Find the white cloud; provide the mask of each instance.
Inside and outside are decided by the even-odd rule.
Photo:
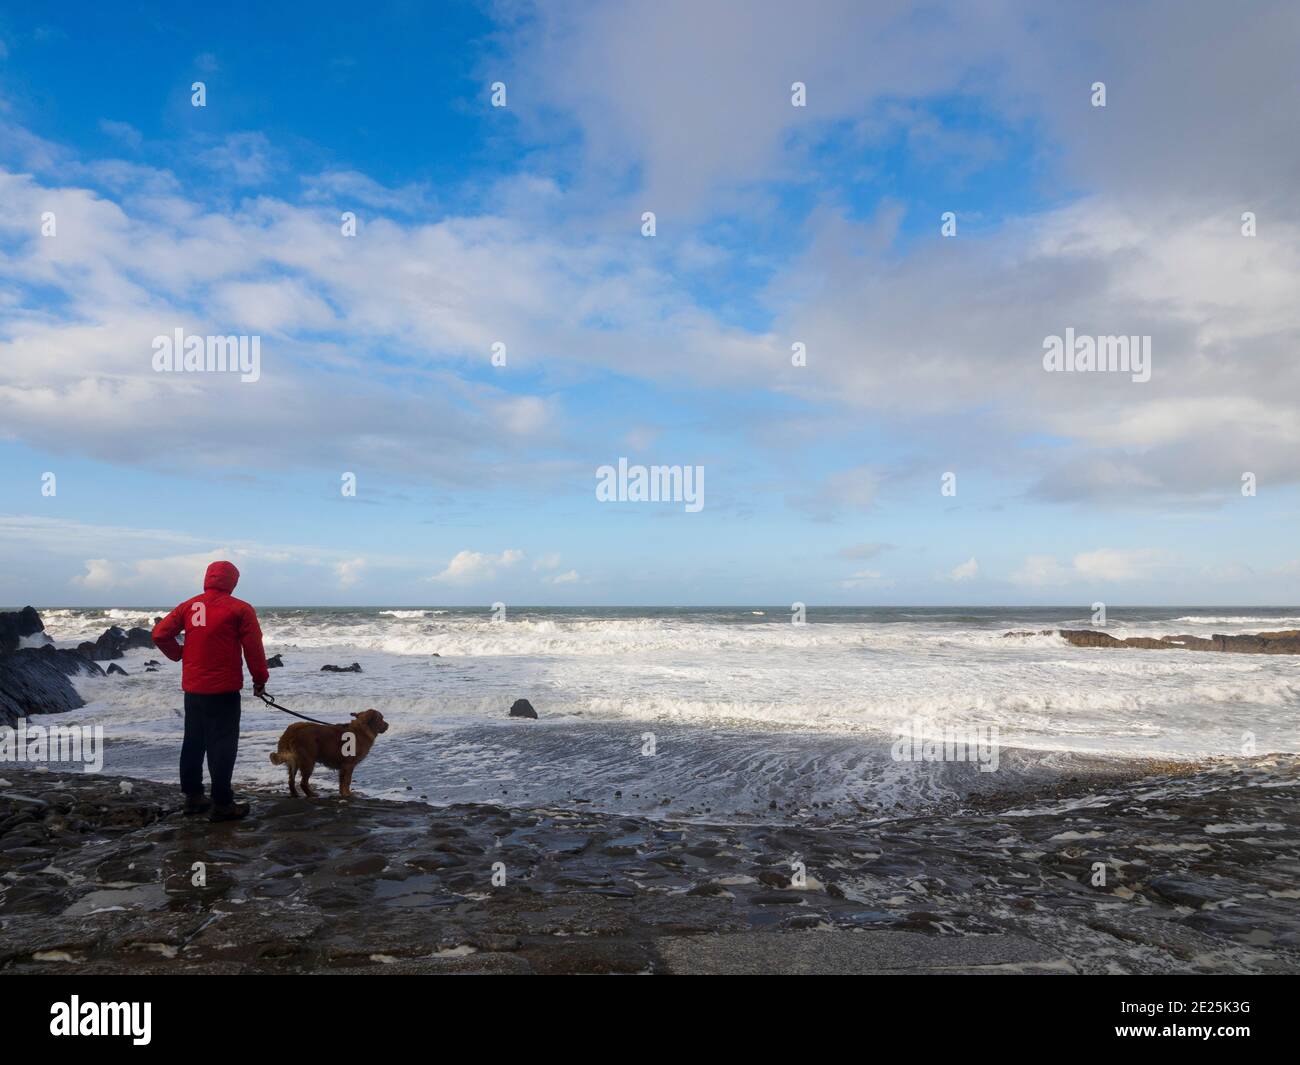
[[[695,210],[709,193],[776,175],[792,177],[806,161],[805,148],[832,123],[871,112],[884,99],[957,89],[966,71],[988,59],[991,48],[1010,51],[1019,40],[1007,16],[964,13],[960,6],[935,18],[917,19],[904,6],[863,4],[845,0],[795,7],[772,0],[745,3],[742,18],[733,5],[662,0],[649,20],[640,4],[540,5],[517,32],[511,62],[520,91],[576,118],[582,129],[586,155],[583,172],[615,180],[634,170],[641,178],[640,196],[674,218]],[[791,82],[808,83],[808,107],[791,107]]]
[[[1120,582],[1152,577],[1154,568],[1162,564],[1165,556],[1162,552],[1151,550],[1131,550],[1100,549],[1076,555],[1073,561],[1074,569],[1083,580]]]
[[[38,565],[47,578],[41,583],[52,589],[68,585],[86,592],[130,591],[137,600],[159,602],[175,593],[197,594],[208,563],[224,558],[235,563],[242,571],[241,585],[262,590],[283,587],[276,582],[291,578],[302,582],[302,587],[322,587],[322,578],[331,572],[344,588],[366,568],[377,563],[390,570],[418,573],[424,562],[417,558],[388,557],[363,559],[332,549],[300,544],[286,545],[244,540],[223,542],[166,530],[88,524],[59,518],[24,515],[0,515],[0,571],[12,573]],[[105,547],[111,544],[112,554],[106,556]]]
[[[1011,575],[1011,580],[1015,583],[1034,586],[1045,586],[1065,583],[1070,577],[1070,570],[1052,557],[1045,555],[1032,555],[1026,557],[1021,567]]]
[[[91,589],[105,589],[117,586],[121,579],[115,566],[106,559],[88,559],[85,563],[86,570],[85,574],[72,578],[72,583]]]
[[[434,209],[431,189],[426,185],[409,185],[394,189],[384,186],[367,175],[354,171],[329,171],[305,179],[307,200],[327,203],[340,211],[349,210],[358,215],[358,233],[366,223],[365,213],[357,208],[368,208],[405,214],[420,211],[428,212]]]
[[[526,437],[534,435],[547,427],[551,417],[551,410],[546,400],[536,395],[504,398],[492,404],[496,421],[509,433]]]
[[[275,167],[275,153],[265,134],[256,131],[228,134],[221,143],[201,154],[201,159],[208,168],[223,172],[238,185],[256,185],[265,182],[270,176]]]
[[[1166,552],[1153,549],[1120,549],[1102,548],[1077,554],[1066,564],[1049,555],[1028,555],[1020,568],[1010,576],[1014,583],[1032,586],[1057,586],[1074,583],[1120,583],[1154,579],[1171,562]]]
[[[357,583],[367,565],[367,560],[363,558],[355,558],[334,563],[334,569],[338,579],[339,587],[344,588],[351,587]]]
[[[623,439],[627,445],[634,453],[644,451],[651,447],[661,436],[662,430],[649,426],[635,426],[627,431]]]
[[[926,7],[833,0],[795,6],[776,0],[749,0],[740,19],[734,5],[660,0],[650,21],[636,3],[539,5],[511,28],[511,91],[548,104],[545,112],[580,127],[586,173],[633,186],[637,199],[677,216],[763,180],[817,180],[817,148],[830,133],[855,135],[864,157],[902,137],[922,158],[939,155],[950,168],[998,150],[987,137],[939,124],[926,102],[958,95],[1011,123],[1035,127],[1077,187],[1104,183],[1119,195],[1174,196],[1192,191],[1212,199],[1262,193],[1282,202],[1300,160],[1300,147],[1286,135],[1286,115],[1259,102],[1289,98],[1294,89],[1294,50],[1300,19],[1292,3],[1264,4],[1244,21],[1229,7],[1215,2],[1103,6],[941,3]],[[1112,92],[1105,111],[1088,107],[1089,85],[1102,77]],[[791,107],[790,86],[796,80],[807,83],[807,107]],[[542,144],[554,131],[524,111]]]
[[[102,131],[118,140],[127,147],[133,149],[138,149],[142,143],[143,139],[141,132],[129,123],[106,119],[100,119],[99,126]]]
[[[464,378],[457,371],[466,357],[484,363],[495,340],[508,340],[511,369],[544,369],[567,379],[585,363],[670,379],[692,366],[719,380],[749,360],[753,340],[697,311],[668,270],[626,259],[621,242],[504,218],[445,216],[435,223],[368,218],[364,237],[341,237],[335,214],[269,197],[246,201],[237,212],[209,210],[178,195],[171,177],[139,168],[114,172],[127,185],[118,199],[59,183],[70,174],[88,178],[90,168],[37,141],[25,152],[39,177],[0,171],[0,197],[14,209],[0,217],[0,237],[15,241],[0,270],[16,291],[58,289],[66,316],[52,315],[49,302],[8,305],[0,325],[1,400],[12,439],[45,441],[56,431],[65,449],[153,466],[259,464],[269,450],[285,465],[365,460],[372,468],[409,472],[460,488],[499,483],[535,484],[549,466],[519,446],[564,432],[558,401]],[[263,333],[263,377],[255,387],[153,373],[151,338],[180,328],[195,334]],[[50,209],[58,217],[58,239],[41,239],[24,220]],[[144,423],[174,443],[164,451],[139,443],[135,428]],[[214,401],[226,410],[220,423],[209,416]]]
[[[957,582],[961,582],[971,580],[978,576],[979,568],[977,560],[973,557],[964,562],[959,564],[947,573],[938,575],[936,579]]]
[[[85,561],[86,573],[71,578],[74,585],[96,591],[136,589],[146,587],[178,592],[187,590],[194,594],[202,589],[203,577],[207,567],[213,561],[224,559],[232,562],[238,567],[244,557],[243,552],[226,548],[215,548],[209,551],[119,562],[102,559],[89,559]]]
[[[835,1],[806,10],[766,0],[739,22],[727,8],[669,0],[649,25],[637,5],[563,6],[511,24],[512,100],[532,97],[578,125],[588,163],[610,183],[599,197],[558,186],[544,174],[517,174],[489,214],[433,213],[427,187],[388,188],[353,170],[307,177],[301,203],[266,195],[215,208],[182,193],[174,174],[114,160],[83,160],[15,125],[0,105],[0,136],[22,166],[0,174],[3,289],[39,297],[5,306],[0,328],[6,438],[134,464],[258,468],[269,451],[281,466],[345,460],[455,486],[535,481],[550,469],[519,445],[564,430],[559,402],[457,377],[463,360],[485,360],[493,340],[508,341],[510,366],[568,377],[592,367],[667,381],[789,392],[815,411],[871,411],[883,430],[919,418],[983,411],[1007,435],[1042,433],[1062,441],[1048,454],[1017,453],[1034,500],[1214,500],[1247,469],[1274,485],[1300,480],[1300,230],[1285,205],[1300,158],[1283,109],[1257,106],[1292,92],[1296,7],[1273,5],[1242,21],[1221,4],[1190,4],[1172,21],[1161,9],[1027,12],[1012,5],[980,12],[952,4],[919,21],[906,8]],[[695,300],[673,270],[734,255],[688,231],[692,211],[756,214],[779,181],[839,191],[815,150],[829,129],[867,149],[900,132],[923,154],[950,143],[978,161],[997,147],[937,126],[925,102],[974,85],[992,125],[1035,126],[1084,200],[985,229],[964,227],[956,241],[894,242],[910,203],[892,203],[869,221],[835,209],[832,191],[808,223],[805,248],[753,294],[767,331],[741,329]],[[231,325],[285,334],[264,350],[265,379],[250,390],[162,377],[146,369],[150,337],[181,325],[195,332],[229,333]],[[1151,333],[1155,340],[1152,384],[1041,372],[1040,339],[1071,324],[1082,331]],[[837,473],[807,492],[794,474],[777,491],[818,519],[874,505],[881,486],[874,470]],[[674,220],[679,247],[638,257],[599,213],[623,211],[615,186]],[[263,134],[241,132],[205,150],[227,180],[256,183],[273,173],[277,153]],[[1079,103],[1099,66],[1109,71],[1113,104],[1103,113]],[[811,372],[790,376],[788,337],[807,341]],[[38,238],[29,221],[49,209],[60,217],[57,240]],[[363,207],[360,237],[339,236],[338,210]],[[1245,206],[1260,212],[1260,237],[1242,239],[1237,215]],[[789,82],[808,82],[809,108],[789,107]],[[77,186],[104,183],[112,198]]]
[[[467,550],[460,551],[453,557],[444,570],[429,579],[438,582],[465,585],[494,579],[499,570],[512,567],[524,558],[524,552],[516,549],[507,549],[498,555],[494,555]]]
[[[818,520],[829,520],[846,510],[868,510],[874,505],[882,478],[880,472],[868,465],[830,473],[811,490],[793,494],[787,499],[790,505],[806,512]]]
[[[544,578],[545,583],[554,585],[558,585],[576,582],[580,580],[580,576],[576,570],[571,569],[565,572]]]
[[[993,431],[980,446],[987,452],[1016,444],[1016,434],[1039,433],[1062,439],[1063,446],[1045,454],[1024,453],[1026,473],[1038,475],[1030,495],[1052,502],[1079,499],[1166,501],[1172,496],[1223,499],[1222,487],[1249,469],[1276,483],[1300,481],[1300,303],[1300,227],[1282,218],[1276,244],[1243,238],[1233,215],[1174,200],[1129,208],[1097,198],[938,245],[914,247],[901,259],[880,217],[873,226],[832,211],[812,220],[809,247],[771,287],[783,305],[772,329],[805,340],[809,351],[835,354],[793,384],[799,396],[818,404],[852,404],[905,425],[983,408]],[[1144,385],[1119,374],[1052,374],[1042,370],[1042,340],[1069,327],[1080,333],[1152,336],[1152,380]]]
[[[234,326],[269,332],[292,330],[326,330],[338,324],[336,317],[326,302],[300,282],[292,279],[272,279],[254,282],[234,281],[215,286],[213,290],[213,313],[221,315]]]
[[[880,571],[868,569],[863,569],[855,572],[848,578],[840,582],[840,586],[845,589],[852,589],[866,586],[891,587],[894,582],[886,579]]]

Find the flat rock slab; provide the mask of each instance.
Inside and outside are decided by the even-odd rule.
[[[516,955],[497,953],[478,953],[455,957],[437,957],[413,959],[388,959],[376,955],[375,963],[362,967],[339,967],[319,971],[318,975],[533,975],[534,971],[526,960]]]
[[[1300,973],[1300,757],[1268,755],[1111,782],[1083,781],[968,799],[945,813],[878,818],[845,815],[823,823],[722,823],[615,816],[579,806],[515,807],[483,803],[442,806],[361,798],[301,800],[255,791],[249,820],[216,825],[182,815],[174,788],[141,780],[123,792],[116,777],[6,769],[0,785],[0,968],[3,972],[488,973]]]
[[[949,937],[902,931],[844,931],[829,930],[804,932],[758,932],[686,937],[666,937],[656,943],[661,962],[660,972],[679,975],[819,975],[914,974],[962,972],[1037,973],[1072,973],[1077,971],[1060,953],[1023,937],[1007,934]]]

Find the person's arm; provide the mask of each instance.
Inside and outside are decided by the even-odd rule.
[[[152,638],[157,648],[171,661],[182,661],[182,646],[175,637],[185,628],[185,609],[187,604],[182,603],[158,623],[152,630]]]
[[[254,684],[254,694],[261,694],[269,678],[269,672],[266,661],[262,635],[255,610],[249,605],[241,617],[241,643],[245,659]]]

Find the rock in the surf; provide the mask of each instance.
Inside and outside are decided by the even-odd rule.
[[[151,630],[138,627],[133,627],[126,632],[124,649],[151,648],[156,646],[152,638]]]
[[[33,714],[58,713],[86,705],[67,677],[78,674],[103,675],[99,666],[70,650],[58,650],[48,646],[39,649],[29,648],[0,656],[0,724],[14,726],[23,717]]]
[[[150,630],[134,626],[129,630],[124,630],[118,626],[111,626],[102,633],[98,639],[93,642],[87,641],[78,645],[77,651],[94,661],[110,661],[123,657],[124,652],[128,650],[155,647]]]
[[[12,612],[0,612],[0,653],[17,651],[23,639],[44,631],[44,626],[38,612],[30,605],[20,611]]]
[[[529,701],[521,698],[515,701],[510,708],[508,716],[533,719],[537,719],[538,715]]]
[[[358,663],[354,662],[350,666],[344,667],[328,664],[322,666],[321,671],[336,673],[359,673],[363,671]]]
[[[267,659],[267,668],[282,668],[284,664],[283,665],[281,654],[277,653],[277,654]]]
[[[111,626],[103,632],[100,636],[90,647],[89,657],[98,662],[114,660],[123,657],[127,640],[126,632],[117,626]],[[86,642],[78,646],[79,651],[87,647]]]
[[[1215,634],[1208,638],[1189,635],[1158,637],[1132,637],[1120,639],[1098,630],[1059,630],[1059,635],[1073,645],[1083,647],[1158,649],[1175,649],[1237,653],[1272,654],[1300,654],[1300,630],[1286,630],[1251,634],[1229,635]]]

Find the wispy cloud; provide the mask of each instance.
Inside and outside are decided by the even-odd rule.
[[[975,579],[979,574],[979,565],[976,559],[973,557],[957,565],[945,573],[936,575],[936,580],[956,582],[963,582]]]
[[[441,572],[431,577],[432,581],[458,585],[472,585],[495,579],[500,571],[513,567],[524,559],[524,552],[517,549],[507,549],[496,555],[468,550],[459,551]]]
[[[1101,548],[1076,554],[1072,559],[1063,562],[1050,555],[1033,555],[1026,558],[1020,568],[1013,573],[1011,579],[1016,583],[1029,586],[1060,586],[1072,583],[1104,584],[1154,580],[1171,561],[1169,553],[1158,549],[1123,549]]]

